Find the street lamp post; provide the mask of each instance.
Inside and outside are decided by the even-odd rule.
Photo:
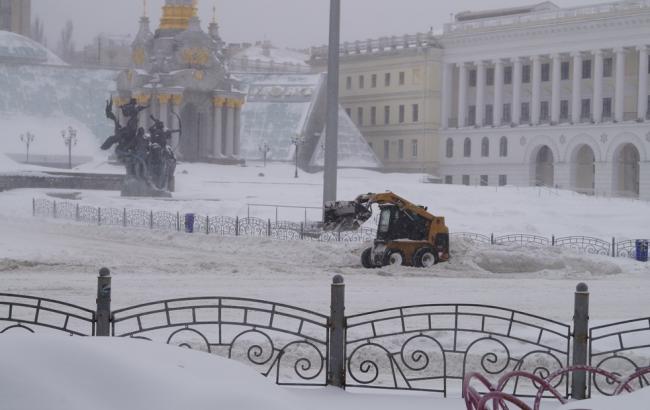
[[[266,167],[267,157],[268,151],[269,153],[271,149],[266,141],[264,141],[263,144],[258,147],[259,151],[263,153],[263,159],[264,167]]]
[[[295,147],[295,173],[294,178],[298,178],[298,170],[299,152],[299,148],[302,143],[303,143],[303,139],[298,135],[292,138],[292,143]]]
[[[20,134],[20,139],[26,146],[26,163],[29,163],[29,148],[31,144],[34,140],[35,139],[35,135],[28,131],[24,134]]]
[[[69,169],[72,169],[71,153],[73,145],[75,147],[77,143],[77,130],[69,126],[66,133],[65,129],[61,131],[61,135],[64,141],[64,143],[68,149],[68,161]]]

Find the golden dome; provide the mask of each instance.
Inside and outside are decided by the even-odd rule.
[[[170,0],[166,0],[166,4],[163,7],[163,14],[161,18],[160,25],[160,30],[186,30],[189,24],[189,20],[193,17],[197,15],[197,8],[196,6],[197,0],[190,1],[186,0],[176,1]]]

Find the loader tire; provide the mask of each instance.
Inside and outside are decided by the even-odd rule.
[[[367,248],[362,252],[361,259],[362,266],[369,269],[374,268],[376,267],[373,262],[372,257],[372,248]]]
[[[399,266],[404,264],[404,256],[402,252],[398,250],[390,249],[385,252],[383,260],[383,265],[386,266],[388,265],[393,266]]]
[[[422,247],[415,252],[412,259],[412,264],[416,267],[420,267],[429,268],[438,263],[438,257],[436,253],[433,248],[429,247]]]

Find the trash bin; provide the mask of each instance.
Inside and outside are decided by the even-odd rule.
[[[187,213],[189,214],[185,214],[185,232],[188,233],[193,233],[194,230],[194,226],[195,214],[191,213]]]
[[[648,262],[648,254],[649,240],[643,239],[638,239],[640,240],[636,240],[636,260],[642,262]]]

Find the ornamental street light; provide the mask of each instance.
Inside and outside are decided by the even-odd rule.
[[[20,139],[26,146],[26,163],[29,163],[29,148],[31,144],[34,140],[35,139],[35,135],[28,131],[28,132],[25,133],[20,135]]]
[[[77,142],[77,130],[69,126],[66,133],[65,129],[61,131],[61,135],[64,142],[68,149],[68,161],[69,169],[72,169],[71,152],[73,146],[76,146]]]
[[[258,148],[259,151],[262,152],[263,155],[264,167],[266,167],[267,158],[267,154],[271,151],[271,149],[267,142],[265,140]]]
[[[291,142],[295,147],[295,173],[294,178],[298,178],[298,167],[299,153],[299,149],[300,145],[304,142],[303,138],[299,135],[296,135],[296,136],[292,138]]]

